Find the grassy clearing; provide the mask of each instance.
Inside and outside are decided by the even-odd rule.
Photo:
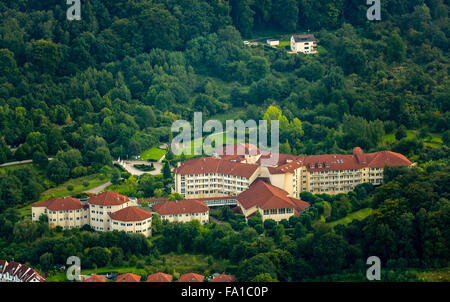
[[[230,261],[214,259],[208,258],[208,256],[202,255],[183,254],[179,255],[175,254],[162,255],[158,260],[153,260],[152,263],[144,264],[144,268],[138,268],[134,266],[108,267],[104,267],[96,269],[82,269],[81,273],[82,275],[114,273],[122,274],[125,273],[132,273],[141,275],[144,281],[148,275],[158,272],[162,272],[174,275],[177,279],[180,275],[191,272],[202,274],[206,276],[216,272],[221,273],[228,272],[229,269],[234,270],[237,268],[229,264]],[[47,277],[47,281],[52,282],[60,282],[67,281],[65,273],[63,272]]]
[[[369,208],[365,208],[352,213],[351,213],[345,217],[335,221],[328,223],[327,224],[331,227],[333,227],[340,224],[346,225],[356,219],[357,220],[361,220],[365,218],[371,214],[373,210],[374,209]]]
[[[140,158],[142,160],[146,161],[151,160],[158,161],[166,154],[166,150],[161,149],[157,147],[153,147],[153,148],[147,150],[141,153]]]
[[[424,145],[424,146],[434,148],[441,148],[443,144],[443,141],[441,135],[437,134],[430,134],[429,136],[423,139]],[[393,144],[397,142],[397,140],[395,137],[395,133],[388,133],[390,134],[386,134],[383,138],[383,143],[389,144]],[[409,139],[417,138],[419,131],[415,130],[407,130],[406,133],[407,134],[406,138]]]
[[[43,192],[39,201],[45,201],[49,199],[54,198],[69,196],[79,194],[90,189],[97,187],[109,181],[111,175],[109,174],[98,173],[100,174],[95,174],[78,178],[72,179],[56,187]],[[73,185],[73,190],[69,191],[66,187],[70,185]],[[90,184],[87,187],[82,184],[86,182]]]
[[[450,282],[450,266],[446,268],[434,271],[428,271],[422,272],[418,274],[418,279],[419,281],[432,282]]]
[[[214,115],[209,119],[214,120],[218,120],[224,123],[228,120],[237,120],[242,119],[243,121],[247,120],[245,119],[246,113],[245,108],[234,107],[232,108],[226,112]]]
[[[56,187],[43,192],[38,202],[49,200],[47,199],[76,195],[88,190],[99,186],[109,181],[111,174],[103,174],[95,174],[78,178],[72,179]],[[31,216],[31,204],[25,206],[18,209],[20,217]],[[72,185],[74,189],[70,192],[66,187]],[[86,182],[90,183],[87,187],[83,185]]]
[[[35,166],[31,163],[27,163],[25,164],[19,164],[15,165],[7,166],[0,167],[0,170],[3,171],[7,172],[8,171],[12,171],[27,167],[30,168],[35,168]]]

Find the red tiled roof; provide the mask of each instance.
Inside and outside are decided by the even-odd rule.
[[[178,282],[203,282],[203,281],[205,277],[201,275],[194,273],[189,273],[181,276]]]
[[[240,205],[242,205],[245,209],[249,209],[256,206],[262,209],[292,208],[297,209],[299,206],[304,207],[309,207],[308,203],[289,197],[287,192],[279,188],[269,184],[262,180],[258,179],[248,189],[237,196],[237,199]],[[297,202],[292,201],[296,200]]]
[[[116,282],[140,282],[141,278],[141,276],[135,274],[129,273],[119,275],[116,279]]]
[[[366,158],[368,159],[369,163],[368,162],[368,167],[373,168],[382,168],[385,166],[409,166],[413,163],[406,158],[406,157],[401,154],[389,151],[381,151],[379,152],[378,152],[366,154]]]
[[[153,205],[152,207],[154,211],[161,215],[185,214],[186,213],[203,213],[209,211],[209,207],[202,201],[194,199],[188,199],[186,200],[174,201],[170,201],[157,204]]]
[[[84,208],[79,199],[74,198],[70,197],[65,197],[63,198],[56,198],[52,199],[42,202],[32,204],[32,207],[45,207],[52,211],[57,211],[76,210]]]
[[[155,273],[148,276],[147,281],[148,282],[171,282],[173,278],[173,276],[171,275],[159,272],[157,273]]]
[[[14,274],[18,268],[19,268],[21,264],[17,262],[11,261],[5,269],[4,272],[4,274],[9,273],[10,275],[14,275]]]
[[[225,146],[216,148],[213,150],[220,156],[233,156],[256,155],[260,154],[261,152],[258,147],[252,144],[246,143],[237,143],[239,144],[229,145]]]
[[[9,275],[15,277],[19,279],[23,282],[29,282],[33,279],[37,279],[40,282],[46,282],[45,278],[40,275],[36,270],[32,268],[14,261],[8,263],[6,260],[0,260],[0,273],[5,273],[3,274],[9,273]]]
[[[6,260],[0,260],[0,273],[4,272],[3,271],[6,267],[8,263]]]
[[[245,157],[240,155],[225,155],[227,156],[222,156],[221,159],[229,161],[240,162],[241,162],[245,161]]]
[[[276,168],[279,172],[283,174],[286,173],[292,173],[297,169],[303,166],[303,162],[304,158],[302,157],[298,157],[295,161],[289,162],[282,165]]]
[[[113,221],[114,220],[127,222],[134,221],[140,221],[145,220],[153,216],[152,215],[151,213],[145,210],[141,209],[137,207],[127,207],[110,214],[109,215]]]
[[[258,160],[257,163],[260,164],[263,159],[266,160],[270,158],[278,156],[278,158],[276,164],[277,166],[286,164],[287,163],[291,161],[295,161],[298,157],[299,156],[288,154],[284,154],[271,152],[263,151],[261,156]]]
[[[221,274],[212,279],[211,282],[235,282],[236,280],[237,279],[233,276],[224,274]]]
[[[93,274],[89,277],[84,279],[83,282],[106,282],[106,278],[105,276],[95,275],[97,274]]]
[[[258,165],[242,163],[233,162],[217,158],[211,157],[204,157],[200,158],[194,159],[188,161],[182,162],[179,167],[175,168],[174,172],[177,174],[196,174],[215,173],[219,173],[228,175],[232,175],[244,177],[251,177],[255,172],[258,168]]]
[[[107,191],[94,196],[89,197],[88,200],[89,204],[91,204],[105,206],[120,205],[125,203],[129,200],[128,197],[127,197],[116,192]]]
[[[412,164],[406,157],[401,154],[389,151],[382,151],[365,154],[361,148],[355,147],[353,151],[353,155],[319,155],[307,156],[303,159],[308,171],[341,170],[360,169],[365,167],[374,168],[384,168],[384,166],[409,166]]]
[[[302,200],[297,199],[295,198],[289,197],[289,198],[296,206],[295,210],[300,211],[306,210],[305,209],[310,207],[310,205],[309,203]]]

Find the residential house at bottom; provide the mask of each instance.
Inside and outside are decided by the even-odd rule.
[[[106,282],[106,277],[104,276],[93,274],[91,276],[87,277],[81,276],[82,282]]]
[[[258,179],[244,192],[238,195],[237,198],[238,206],[246,218],[251,217],[255,212],[260,212],[263,222],[267,219],[272,219],[277,222],[279,222],[284,219],[288,220],[293,215],[299,215],[311,205],[306,202],[289,196],[288,192],[285,191],[268,183],[266,180]]]
[[[189,273],[182,275],[178,281],[179,282],[203,282],[205,278],[205,276],[194,273]]]
[[[221,274],[216,276],[210,281],[213,282],[235,282],[236,280],[237,279],[233,276],[224,274]]]
[[[157,273],[155,273],[148,276],[147,281],[148,282],[172,282],[173,277],[172,275],[159,272]]]
[[[135,274],[129,273],[124,273],[126,274],[122,274],[117,277],[116,282],[140,282],[141,278],[141,276]]]
[[[46,282],[45,278],[40,275],[36,270],[27,266],[14,261],[8,262],[5,260],[0,260],[0,282]]]
[[[193,220],[198,220],[202,224],[209,222],[209,207],[203,202],[198,200],[192,199],[186,199],[188,200],[171,201],[155,204],[152,206],[152,210],[160,215],[161,219],[166,220],[170,222],[189,222]]]

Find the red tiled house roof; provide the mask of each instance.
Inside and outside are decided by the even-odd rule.
[[[57,211],[76,210],[84,208],[79,199],[74,198],[70,197],[65,197],[63,198],[56,198],[52,199],[42,202],[32,204],[32,207],[45,207],[52,211]]]
[[[237,279],[233,276],[224,274],[221,274],[212,279],[211,282],[235,282],[236,280]]]
[[[3,272],[6,267],[8,263],[6,260],[0,260],[0,273],[4,273]]]
[[[119,275],[116,279],[116,282],[140,282],[141,278],[141,276],[135,274],[129,273]]]
[[[97,274],[93,274],[89,277],[84,279],[83,282],[106,282],[106,278],[105,276],[95,275]]]
[[[234,175],[244,177],[250,177],[257,171],[258,167],[257,165],[242,163],[233,162],[217,158],[211,157],[204,157],[183,162],[173,171],[177,174],[197,174],[214,173],[218,173],[230,175]]]
[[[114,192],[107,191],[94,196],[89,197],[88,199],[88,203],[91,204],[105,206],[121,205],[129,201],[128,197],[125,196],[118,193]]]
[[[201,275],[194,273],[187,273],[189,274],[185,274],[180,277],[179,282],[203,282],[203,281],[205,277]]]
[[[15,277],[19,279],[23,282],[29,282],[34,279],[36,279],[40,282],[46,282],[45,278],[40,275],[36,270],[25,265],[13,261],[9,263],[5,260],[0,260],[0,273],[5,273],[3,274],[9,273],[10,277]]]
[[[148,276],[147,281],[148,282],[171,282],[173,278],[173,276],[172,275],[159,272],[157,273],[155,273]]]
[[[190,213],[203,213],[209,211],[209,207],[202,201],[194,199],[185,199],[187,200],[174,201],[170,201],[153,205],[152,207],[154,211],[161,215],[187,214]]]
[[[125,222],[136,221],[140,221],[145,220],[153,216],[150,212],[144,210],[137,207],[127,207],[112,213],[108,215],[112,218],[112,220],[122,221]]]
[[[268,209],[291,208],[300,211],[310,206],[309,203],[291,197],[287,197],[289,193],[262,180],[258,179],[245,191],[238,195],[237,199],[240,205],[245,209],[249,209],[255,206],[262,209]]]

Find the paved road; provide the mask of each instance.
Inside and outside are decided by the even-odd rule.
[[[2,164],[0,164],[0,167],[3,167],[17,165],[28,164],[34,162],[31,160],[24,160],[22,161],[18,161],[10,162]],[[53,159],[54,158],[48,158],[49,161]]]
[[[139,176],[143,174],[147,174],[156,175],[161,174],[162,167],[162,163],[158,162],[154,162],[153,165],[154,163],[155,170],[147,172],[148,171],[143,171],[136,169],[133,165],[138,164],[136,165],[143,164],[150,166],[150,163],[146,161],[137,161],[125,160],[120,163],[116,161],[113,163],[116,163],[120,165],[130,173],[133,175]]]
[[[101,185],[97,187],[84,191],[84,193],[92,193],[97,194],[103,191],[104,189],[112,184],[111,182],[107,182],[107,183]]]

